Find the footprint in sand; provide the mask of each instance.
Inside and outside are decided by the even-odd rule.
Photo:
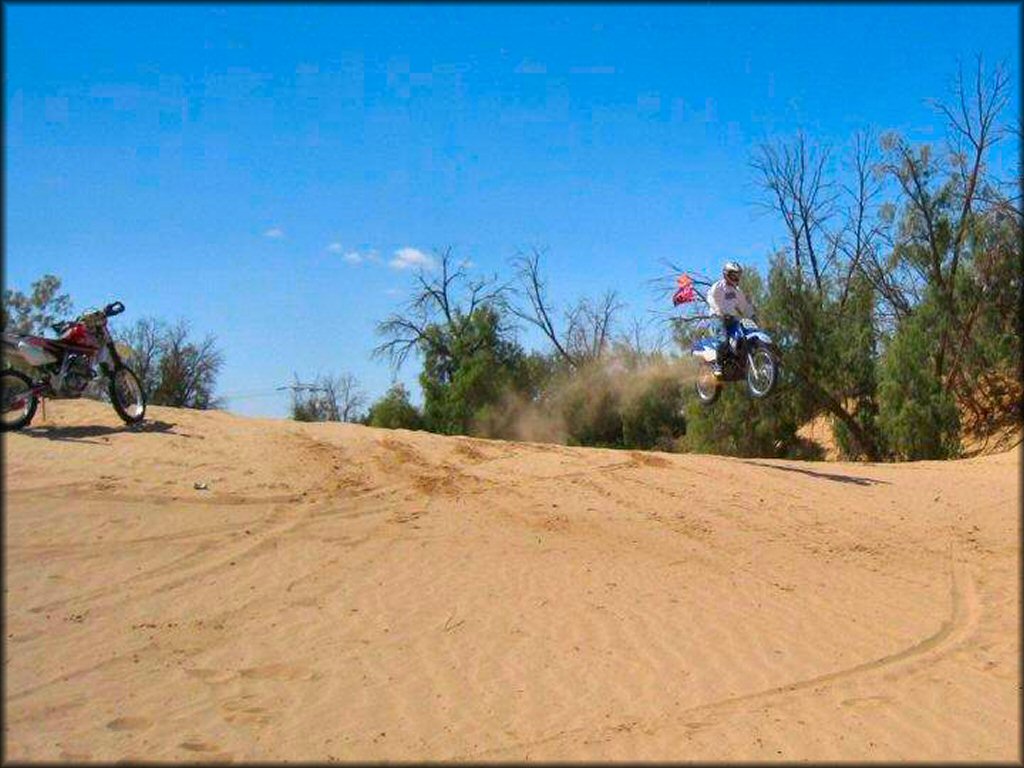
[[[243,696],[238,699],[230,700],[224,703],[221,708],[226,722],[252,725],[265,725],[270,723],[272,719],[272,714],[262,707],[252,705],[248,696]]]
[[[179,744],[179,747],[186,750],[196,752],[211,752],[218,751],[218,747],[198,740],[190,740]]]
[[[150,726],[151,721],[144,717],[132,717],[119,717],[107,723],[107,729],[114,731],[128,731],[141,730]]]
[[[316,679],[317,675],[311,672],[283,664],[271,664],[264,666],[247,668],[239,671],[241,677],[249,679],[303,680],[311,680]]]
[[[262,707],[254,706],[254,702],[257,697],[252,694],[243,694],[243,695],[223,701],[222,709],[229,712],[242,712],[248,714],[262,714],[267,711]]]
[[[842,701],[841,705],[845,707],[868,707],[893,702],[893,698],[886,696],[869,696],[865,697],[859,697],[849,698]]]
[[[189,675],[198,678],[206,682],[212,684],[218,684],[227,682],[235,677],[235,672],[228,670],[220,670],[204,668],[191,668],[183,670]]]
[[[688,733],[692,733],[703,730],[715,724],[714,721],[703,720],[705,721],[692,721],[684,723],[684,726]]]
[[[201,759],[205,762],[218,763],[229,763],[233,762],[233,755],[229,752],[222,751],[215,745],[196,740],[190,740],[179,744],[180,748],[193,752],[199,752],[203,754]]]

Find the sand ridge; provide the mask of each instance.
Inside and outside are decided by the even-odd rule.
[[[48,416],[25,434],[5,435],[6,755],[15,760],[327,761],[332,760],[560,761],[643,760],[1019,760],[1019,450],[961,461],[896,464],[811,463],[591,449],[485,440],[153,408],[143,429],[127,432],[105,405],[82,401],[48,404]]]

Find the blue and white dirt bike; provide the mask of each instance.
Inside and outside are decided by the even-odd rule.
[[[722,344],[722,339],[715,337],[701,338],[693,343],[691,353],[700,361],[695,387],[700,402],[710,406],[718,399],[724,382],[746,380],[748,392],[754,399],[766,398],[777,386],[779,374],[779,350],[768,334],[758,326],[753,319],[738,319],[735,335],[735,349],[732,343]],[[721,362],[721,376],[715,374],[714,365],[721,345],[726,352]]]

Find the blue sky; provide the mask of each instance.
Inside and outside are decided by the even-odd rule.
[[[145,316],[189,320],[196,335],[215,334],[227,360],[217,388],[239,414],[284,416],[289,400],[273,388],[318,373],[353,372],[373,399],[392,381],[387,364],[370,360],[375,327],[408,295],[415,260],[448,245],[478,273],[511,275],[506,264],[518,249],[543,246],[552,299],[561,304],[614,287],[628,304],[627,314],[649,320],[670,308],[649,288],[667,260],[710,273],[727,257],[760,267],[782,235],[779,222],[758,212],[749,155],[759,142],[803,129],[816,140],[841,146],[858,128],[898,129],[917,141],[939,141],[945,126],[925,100],[946,97],[959,60],[1005,61],[1015,79],[1020,76],[1019,4],[701,5],[86,5],[4,4],[5,286],[24,290],[45,272],[59,275],[78,309],[120,298],[129,309],[119,323]],[[399,375],[419,397],[414,360]],[[543,347],[540,338],[525,329],[520,337],[528,347]],[[1006,116],[1020,115],[1016,91]]]

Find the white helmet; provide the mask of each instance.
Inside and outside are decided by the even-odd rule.
[[[723,266],[722,274],[728,283],[734,286],[738,285],[743,271],[738,262],[730,261]]]

